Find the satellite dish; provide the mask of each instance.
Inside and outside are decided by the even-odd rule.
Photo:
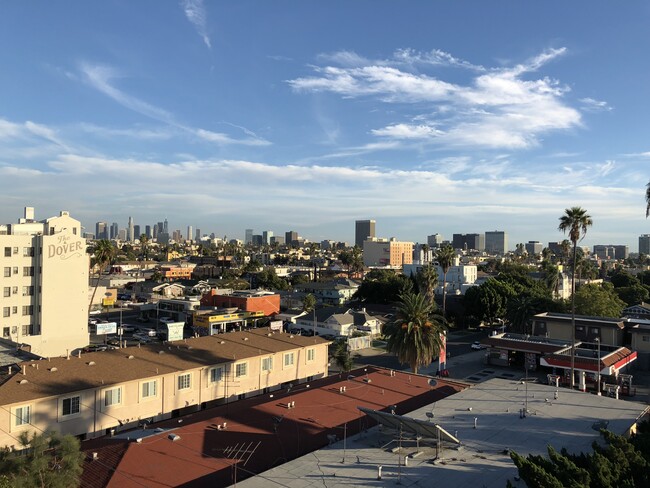
[[[428,380],[428,383],[431,388],[432,386],[432,388],[437,386],[437,380],[436,380],[432,378]]]
[[[434,414],[431,412],[426,412],[425,414],[427,418],[431,419],[434,418]]]

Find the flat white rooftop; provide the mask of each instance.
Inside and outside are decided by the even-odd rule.
[[[645,404],[621,400],[560,388],[555,400],[556,387],[496,378],[481,383],[414,412],[395,412],[406,417],[435,422],[461,441],[461,448],[444,442],[442,456],[436,460],[435,439],[410,439],[403,433],[400,450],[399,432],[377,427],[287,463],[237,484],[244,488],[283,486],[295,488],[353,486],[408,486],[504,487],[509,478],[515,486],[526,486],[522,481],[513,481],[518,472],[508,454],[508,449],[523,454],[546,454],[549,443],[558,450],[565,446],[570,452],[590,451],[593,440],[598,440],[600,426],[618,434],[624,434],[649,409]],[[520,415],[527,403],[528,412],[525,418]],[[420,454],[405,461],[405,457],[419,451]],[[382,479],[378,481],[378,468],[382,465]],[[342,428],[339,439],[344,436]]]

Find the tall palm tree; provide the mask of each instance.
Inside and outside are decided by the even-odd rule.
[[[97,268],[97,274],[95,286],[90,300],[89,309],[92,305],[98,286],[102,271],[106,268],[106,266],[114,261],[117,255],[117,249],[110,240],[103,239],[98,241],[97,241],[93,249],[91,260],[91,265]]]
[[[588,215],[586,210],[580,207],[573,207],[565,209],[565,214],[559,218],[560,222],[558,229],[564,233],[568,232],[569,238],[573,245],[573,261],[571,287],[571,313],[572,317],[571,324],[571,336],[572,340],[571,347],[571,388],[574,388],[575,384],[574,371],[575,373],[575,282],[576,270],[575,266],[577,254],[577,243],[585,237],[587,230],[593,223],[591,217]]]
[[[426,244],[422,244],[420,248],[423,255],[423,262],[425,265],[428,261],[428,255],[430,250],[430,246],[429,245],[425,243]]]
[[[419,290],[425,295],[430,302],[434,302],[435,289],[438,283],[438,276],[437,269],[430,264],[427,264],[419,269],[416,278]]]
[[[387,341],[387,351],[396,355],[401,364],[409,364],[413,372],[417,374],[419,367],[429,365],[433,357],[438,356],[443,345],[444,318],[436,311],[435,303],[429,302],[425,296],[421,294],[406,293],[400,296],[395,319],[387,324],[384,330]]]
[[[447,273],[454,261],[455,257],[455,251],[452,246],[447,244],[447,245],[440,247],[436,253],[436,258],[443,272],[443,304],[442,313],[445,318],[446,316],[446,291]]]
[[[650,217],[650,182],[648,182],[648,184],[646,186],[646,190],[645,197],[647,205],[646,210],[646,217],[647,219],[649,215]]]

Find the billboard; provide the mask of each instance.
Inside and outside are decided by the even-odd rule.
[[[117,333],[117,322],[105,322],[103,323],[99,323],[95,324],[96,332],[94,332],[98,335],[114,334]]]
[[[276,331],[281,331],[282,329],[283,322],[280,320],[276,320],[278,321],[271,321],[269,325],[271,330]]]

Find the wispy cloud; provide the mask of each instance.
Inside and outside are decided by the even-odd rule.
[[[211,42],[207,32],[207,14],[203,0],[182,0],[181,5],[188,20],[195,28],[205,44],[211,50]]]
[[[105,65],[84,62],[80,64],[80,70],[85,81],[92,87],[126,108],[142,115],[193,135],[205,141],[220,144],[233,144],[255,146],[263,146],[271,144],[267,140],[257,137],[253,132],[234,124],[228,124],[241,130],[250,137],[236,138],[223,133],[215,132],[201,128],[194,128],[179,122],[175,118],[170,112],[126,93],[115,86],[115,80],[124,77],[119,71],[112,67]],[[0,126],[0,135],[2,128]]]
[[[595,112],[600,111],[611,111],[612,107],[605,101],[602,101],[587,97],[579,100],[583,105],[583,110]]]
[[[539,144],[540,136],[551,131],[565,130],[581,126],[581,113],[564,100],[569,89],[555,80],[544,77],[529,79],[531,74],[539,70],[546,64],[566,53],[565,47],[545,51],[524,62],[511,67],[487,69],[456,58],[450,54],[436,50],[424,54],[407,49],[396,52],[391,60],[372,61],[347,50],[319,58],[332,63],[312,68],[317,75],[288,80],[289,85],[297,92],[331,92],[346,98],[373,97],[387,104],[410,104],[423,112],[411,116],[411,120],[399,121],[370,131],[374,136],[396,140],[417,140],[443,146],[456,146],[516,149],[525,149]],[[463,84],[444,80],[435,75],[409,69],[416,65],[423,67],[442,66],[464,68],[464,73],[476,73]]]

